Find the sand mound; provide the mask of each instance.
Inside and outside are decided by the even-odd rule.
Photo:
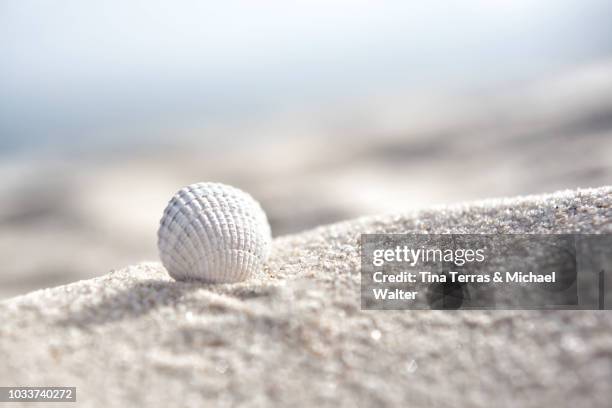
[[[79,404],[102,406],[174,406],[264,405],[392,406],[406,404],[442,406],[489,406],[494,399],[497,406],[609,406],[612,395],[612,315],[606,312],[497,311],[365,312],[360,310],[358,239],[363,232],[612,233],[612,187],[438,208],[409,214],[368,218],[322,227],[302,234],[276,239],[272,258],[260,275],[244,283],[218,286],[173,282],[158,263],[136,265],[98,278],[40,291],[5,301],[0,306],[3,321],[0,330],[0,385],[41,385],[76,386]]]

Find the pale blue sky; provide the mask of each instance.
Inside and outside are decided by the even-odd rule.
[[[612,2],[600,0],[534,0],[394,1],[221,1],[166,1],[0,0],[0,147],[29,146],[95,138],[99,131],[136,127],[141,123],[163,126],[198,124],[208,121],[232,120],[328,101],[364,97],[373,92],[390,92],[407,87],[432,88],[489,86],[514,80],[537,78],[564,67],[595,61],[612,55]]]

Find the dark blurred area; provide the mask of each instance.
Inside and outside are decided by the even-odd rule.
[[[222,181],[244,189],[260,200],[270,219],[275,237],[363,215],[408,211],[433,205],[612,184],[612,38],[609,34],[612,6],[608,1],[527,0],[403,3],[337,2],[141,2],[5,1],[0,6],[0,255],[1,263],[0,298],[94,276],[142,260],[156,260],[156,226],[167,201],[180,187],[198,181]]]

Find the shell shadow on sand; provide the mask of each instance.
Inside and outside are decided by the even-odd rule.
[[[128,287],[112,293],[103,295],[101,300],[95,303],[87,302],[82,307],[72,308],[67,314],[55,323],[62,326],[91,327],[139,317],[164,307],[178,307],[182,304],[191,310],[222,313],[238,307],[236,304],[258,298],[267,297],[275,293],[274,286],[264,285],[247,287],[241,284],[214,285],[196,281],[180,282],[158,279],[149,279],[131,283]]]

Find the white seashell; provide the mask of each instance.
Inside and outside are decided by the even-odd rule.
[[[271,244],[271,232],[267,218],[259,203],[248,194],[236,188],[218,183],[196,183],[180,189],[170,201],[163,214],[158,232],[158,245],[161,261],[171,276],[177,280],[200,280],[212,283],[237,282],[245,279],[261,268],[263,262],[267,259]]]

